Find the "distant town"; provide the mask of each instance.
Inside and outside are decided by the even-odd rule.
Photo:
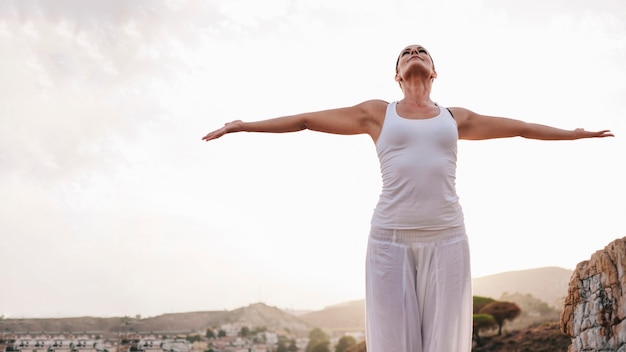
[[[207,329],[204,333],[149,332],[120,332],[115,337],[96,332],[3,332],[0,336],[0,352],[298,352],[305,351],[311,341],[310,337],[299,337],[284,331],[278,332],[269,331],[264,328],[253,328],[239,324],[226,324],[213,329]],[[325,343],[331,351],[336,351],[335,346],[349,338],[350,344],[344,344],[349,347],[364,339],[364,332],[357,332],[338,337],[331,337],[326,335]],[[321,334],[326,334],[318,329]]]

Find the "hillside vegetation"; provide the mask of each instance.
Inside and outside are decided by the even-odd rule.
[[[493,336],[484,338],[483,345],[474,347],[472,352],[566,352],[571,343],[571,339],[562,333],[561,333],[558,322],[551,322],[531,326],[523,329],[505,333],[501,336]]]

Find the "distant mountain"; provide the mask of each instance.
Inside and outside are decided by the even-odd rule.
[[[308,325],[300,319],[277,308],[268,306],[262,303],[258,303],[230,311],[214,311],[179,313],[172,313],[143,319],[124,317],[101,318],[87,317],[36,319],[2,319],[2,326],[6,331],[21,332],[82,332],[86,331],[95,332],[110,336],[120,333],[131,332],[143,332],[166,333],[176,332],[187,333],[204,333],[207,328],[218,327],[227,324],[238,324],[251,327],[264,327],[274,330],[288,329],[295,333],[307,334],[310,329]]]
[[[331,306],[319,311],[315,311],[310,313],[301,315],[300,318],[311,326],[327,330],[351,332],[354,331],[363,331],[365,328],[365,300],[358,300],[337,305]]]
[[[268,306],[262,303],[258,303],[244,308],[237,309],[230,312],[230,319],[235,322],[242,323],[251,327],[267,327],[275,330],[288,329],[293,332],[308,332],[310,329],[306,322],[302,319],[277,308]]]
[[[556,267],[546,267],[542,268],[507,272],[476,278],[473,279],[473,295],[489,297],[497,300],[505,293],[513,294],[514,293],[529,294],[555,308],[561,309],[564,298],[567,294],[569,281],[573,271]]]
[[[321,310],[305,313],[297,316],[281,309],[258,303],[230,311],[213,311],[166,314],[154,317],[141,319],[125,317],[102,318],[90,317],[35,319],[15,319],[7,318],[2,320],[2,327],[5,331],[24,332],[28,331],[33,332],[42,331],[51,332],[84,331],[99,332],[105,335],[117,334],[121,332],[204,332],[207,328],[220,326],[226,324],[238,324],[251,327],[264,327],[274,330],[288,329],[293,333],[304,334],[316,327],[332,331],[363,331],[365,327],[365,306],[364,299],[327,307]],[[560,310],[573,271],[554,267],[543,268],[502,273],[473,279],[474,295],[500,299],[504,293],[530,295]]]
[[[244,307],[229,311],[214,311],[182,313],[172,313],[150,318],[142,319],[135,322],[134,328],[138,331],[198,331],[202,332],[211,327],[218,327],[225,324],[238,324],[242,326],[255,327],[264,327],[275,330],[285,329],[286,328],[293,332],[308,332],[309,328],[307,324],[299,318],[278,308],[269,306],[263,303],[256,303]]]

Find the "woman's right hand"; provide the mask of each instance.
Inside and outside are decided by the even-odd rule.
[[[222,128],[216,130],[209,133],[202,138],[202,140],[207,141],[213,140],[221,137],[225,134],[233,132],[237,132],[241,130],[241,125],[244,123],[240,120],[234,120],[236,121],[229,122],[225,124]]]

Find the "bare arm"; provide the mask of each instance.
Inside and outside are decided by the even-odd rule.
[[[526,122],[508,118],[481,115],[463,108],[450,108],[457,122],[460,139],[475,140],[479,140],[512,137],[518,136],[525,138],[543,140],[572,140],[584,138],[591,138],[612,137],[613,135],[610,130],[594,131],[586,131],[580,128],[572,130],[566,130],[544,125]]]
[[[202,139],[206,141],[214,140],[228,133],[241,132],[257,132],[278,133],[295,132],[307,129],[321,132],[346,135],[361,134],[368,134],[376,139],[381,128],[387,103],[380,100],[371,100],[349,107],[311,112],[252,122],[245,122],[238,120],[227,123],[221,128],[207,134]]]

